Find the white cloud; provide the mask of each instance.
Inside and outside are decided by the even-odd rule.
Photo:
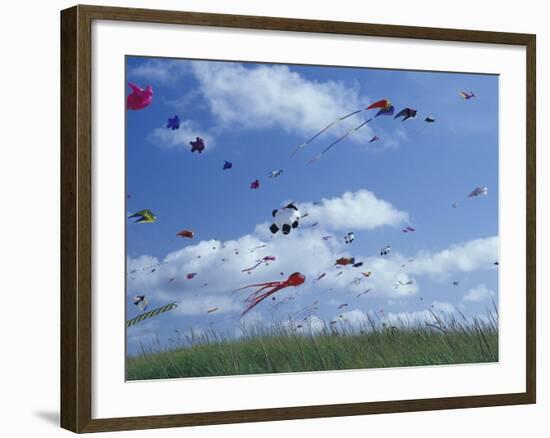
[[[163,85],[170,84],[183,75],[189,73],[189,64],[178,60],[160,59],[152,58],[134,67],[129,68],[127,73],[130,80],[135,79],[140,79],[147,82],[149,84],[162,83]]]
[[[480,284],[475,287],[469,290],[467,294],[465,294],[461,301],[468,302],[481,302],[495,297],[496,293],[492,290],[488,288],[485,284]]]
[[[300,205],[300,208],[309,213],[310,218],[309,221],[321,221],[323,226],[329,229],[340,230],[371,230],[383,226],[397,226],[404,222],[408,221],[408,214],[393,207],[389,202],[379,199],[371,192],[367,190],[360,190],[356,192],[346,192],[340,197],[322,200],[321,205],[315,205],[308,203]]]
[[[446,249],[435,253],[423,252],[418,253],[408,268],[409,272],[419,275],[425,274],[440,275],[446,275],[452,272],[470,272],[481,269],[493,268],[493,263],[498,257],[498,236],[492,236],[492,237],[477,239],[464,242],[453,245]]]
[[[360,108],[364,108],[368,100],[363,96],[359,96],[359,86],[350,87],[341,82],[330,81],[322,82],[312,81],[282,65],[261,65],[253,68],[234,63],[192,62],[192,70],[200,85],[200,89],[212,112],[222,126],[256,129],[276,127],[285,131],[297,133],[305,136],[313,134],[336,118]],[[349,137],[363,142],[369,139],[371,132],[369,126],[365,126],[358,135]],[[355,126],[361,123],[361,116],[355,116],[343,122],[342,126]],[[336,128],[332,132],[339,133],[340,129]]]
[[[191,120],[183,120],[180,124],[180,128],[176,130],[167,129],[165,126],[156,128],[149,134],[148,139],[149,142],[160,147],[171,148],[182,148],[187,150],[191,150],[190,141],[194,141],[196,137],[201,137],[205,143],[205,152],[209,151],[215,143],[214,137],[209,133],[198,127]]]

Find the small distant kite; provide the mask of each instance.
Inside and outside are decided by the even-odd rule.
[[[476,97],[476,96],[471,90],[469,93],[464,91],[459,91],[460,96],[464,99],[467,100],[469,100]]]
[[[138,223],[152,223],[156,222],[156,218],[157,219],[155,215],[151,210],[147,209],[143,209],[127,217],[130,218],[138,218],[133,222]]]
[[[350,244],[354,241],[355,237],[353,232],[349,232],[344,236],[344,240],[346,244]]]
[[[390,245],[385,245],[380,251],[380,255],[382,256],[386,256],[391,252],[391,248]]]
[[[180,128],[180,120],[177,114],[172,118],[168,118],[168,122],[166,126],[166,128],[168,128],[172,130],[176,130]]]
[[[138,316],[130,320],[126,321],[126,327],[130,327],[144,320],[149,318],[154,317],[160,314],[171,310],[179,306],[177,303],[171,303],[162,307],[149,311]]]
[[[374,135],[369,141],[368,143],[372,143],[377,141],[381,139],[376,135]]]
[[[228,161],[224,160],[224,164],[222,170],[227,170],[232,168],[232,163]]]
[[[272,211],[273,222],[269,228],[272,234],[276,234],[280,229],[284,235],[288,235],[292,229],[298,228],[301,216],[300,212],[297,206],[293,203],[288,203],[284,208],[280,209],[276,209]]]
[[[356,296],[357,298],[370,292],[371,290],[371,288],[370,288],[368,289],[367,289],[364,291],[356,295],[358,296]]]
[[[414,232],[416,231],[415,228],[411,227],[412,226],[408,226],[402,229],[402,231],[403,233]]]
[[[336,276],[337,277],[343,274],[343,271],[341,271],[337,273]]]
[[[255,284],[242,287],[234,291],[234,292],[253,287],[261,287],[246,298],[248,305],[242,313],[241,317],[243,316],[262,301],[282,289],[288,287],[295,287],[299,286],[305,282],[306,278],[303,274],[296,272],[289,276],[287,280],[262,283]]]
[[[346,303],[344,303],[338,306],[339,311],[340,310],[343,308],[347,307],[349,305]]]
[[[207,312],[208,314],[216,312],[219,308],[217,307],[213,307],[215,308],[208,309]]]
[[[318,281],[325,277],[326,275],[326,273],[323,273],[321,274],[314,280]]]
[[[185,229],[183,230],[182,230],[176,234],[177,237],[188,238],[193,239],[194,235],[194,232],[190,230]]]
[[[267,244],[263,244],[258,246],[257,246],[251,249],[250,252],[252,253],[259,249],[266,247],[267,247]]]
[[[255,180],[254,181],[250,183],[250,189],[258,189],[260,186],[260,181],[257,179]]]
[[[413,280],[409,280],[405,282],[402,282],[400,279],[398,282],[394,284],[394,288],[396,289],[400,287],[401,286],[409,286],[414,284],[414,282]]]
[[[455,201],[452,205],[452,207],[456,209],[457,207],[458,209],[459,204],[456,202]]]
[[[399,112],[399,113],[395,115],[394,119],[398,118],[403,117],[403,122],[411,118],[415,118],[417,114],[417,110],[409,108],[404,108],[404,109]]]
[[[427,123],[435,123],[435,121],[436,121],[434,117],[429,116],[424,119],[424,121]]]
[[[257,260],[255,265],[249,268],[243,269],[242,272],[250,272],[252,271],[262,264],[268,265],[270,261],[275,261],[277,257],[273,256],[266,256],[262,258],[258,260]]]
[[[133,304],[137,306],[141,311],[145,311],[147,308],[149,303],[147,297],[144,295],[133,296]]]
[[[459,282],[458,281],[454,281],[452,282],[453,286],[458,286],[459,284]]]
[[[350,264],[353,265],[355,262],[355,258],[351,257],[342,257],[338,259],[337,259],[335,263],[335,265],[346,266]]]
[[[497,261],[496,260],[493,264],[493,265],[498,266],[499,266],[499,262]]]
[[[321,238],[325,241],[326,241],[332,238],[334,236],[324,236]]]
[[[193,154],[196,150],[200,155],[205,149],[205,146],[204,141],[202,138],[198,137],[197,136],[195,141],[190,141],[189,143],[191,146],[191,151]]]
[[[129,82],[128,84],[132,91],[127,97],[127,110],[140,110],[145,108],[152,103],[153,95],[153,88],[149,85],[144,89],[134,84]]]
[[[482,187],[478,187],[473,190],[469,193],[468,197],[475,197],[484,196],[488,194],[488,188],[484,186]]]
[[[194,278],[197,274],[198,273],[188,273],[186,276],[187,279],[189,280]]]
[[[364,277],[368,278],[372,275],[372,271],[368,271],[366,272],[362,272],[362,274]]]
[[[283,172],[282,168],[277,170],[270,171],[269,178],[276,178],[280,176]]]
[[[355,268],[357,268],[363,266],[363,262],[356,262],[358,263],[354,263],[352,266]]]

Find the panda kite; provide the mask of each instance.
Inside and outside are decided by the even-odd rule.
[[[297,207],[294,203],[290,203],[284,207],[285,208],[273,210],[272,215],[274,219],[272,224],[270,227],[270,231],[275,235],[280,229],[284,235],[288,235],[292,228],[297,228],[299,224],[299,220],[301,215]]]

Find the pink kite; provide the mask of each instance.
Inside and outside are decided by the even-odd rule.
[[[260,181],[257,179],[253,181],[250,185],[250,189],[258,189],[260,186]]]
[[[235,290],[234,292],[253,287],[261,287],[246,298],[248,305],[241,315],[241,317],[243,316],[262,301],[278,291],[284,288],[292,286],[295,287],[305,283],[305,276],[299,272],[295,272],[289,276],[287,280],[254,284],[245,286]]]
[[[152,87],[148,84],[145,90],[130,82],[128,84],[132,91],[127,97],[127,110],[137,110],[144,109],[152,103],[153,93]]]
[[[186,276],[187,279],[191,279],[195,277],[198,274],[196,273],[188,273]]]

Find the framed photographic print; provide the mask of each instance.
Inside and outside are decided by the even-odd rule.
[[[61,12],[62,218],[61,427],[77,432],[137,429],[535,403],[535,35],[89,6],[76,6]]]

